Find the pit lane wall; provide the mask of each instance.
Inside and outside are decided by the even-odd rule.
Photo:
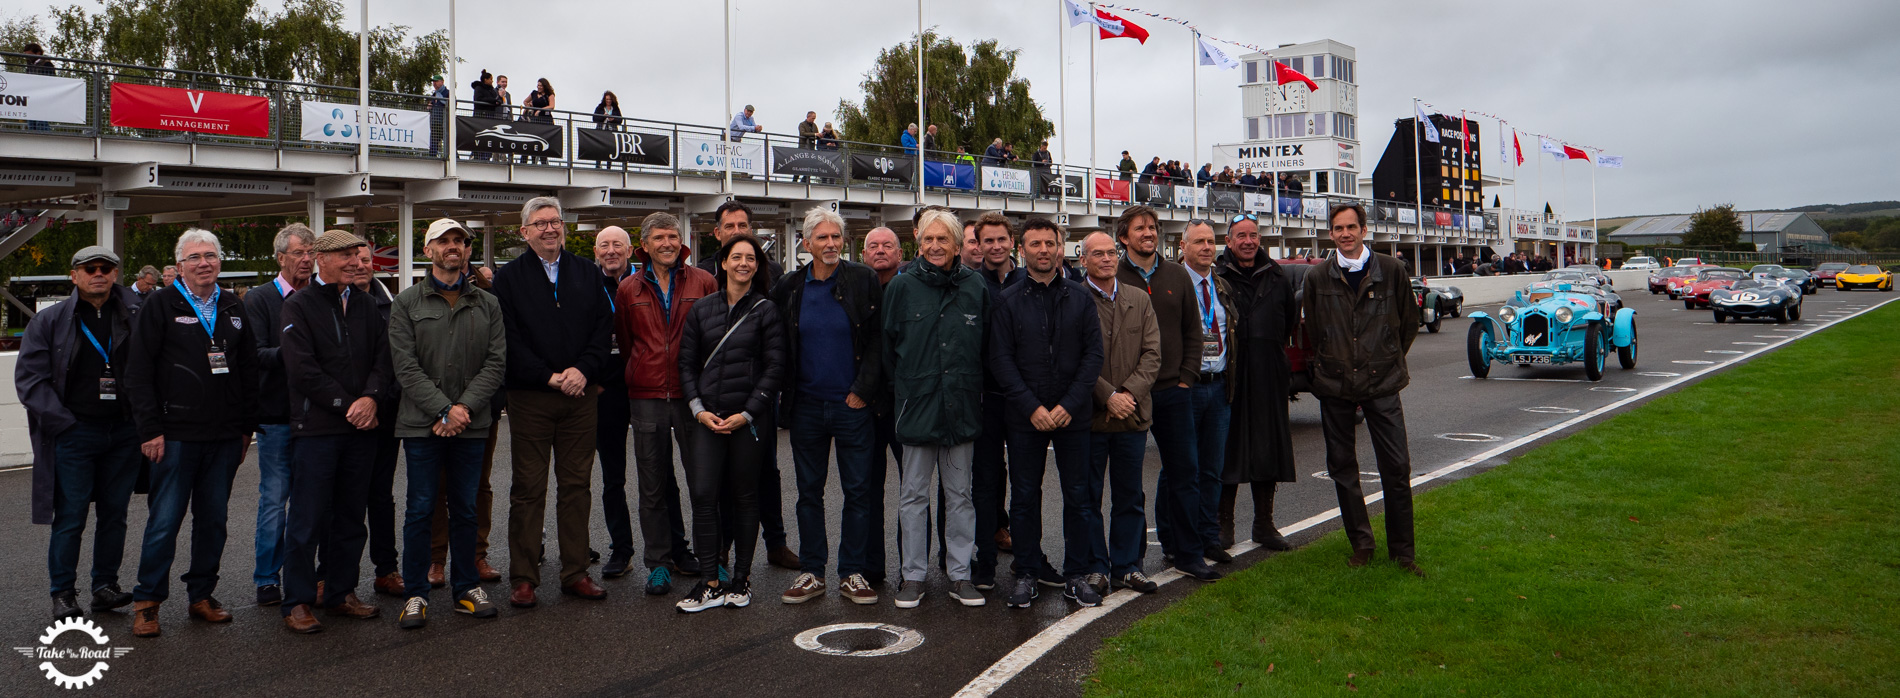
[[[13,378],[17,352],[0,352],[0,388],[0,468],[30,465],[32,460],[31,441],[28,434],[26,413],[15,390]]]
[[[1469,276],[1447,277],[1434,276],[1427,279],[1427,285],[1435,287],[1455,286],[1464,293],[1466,306],[1483,305],[1501,303],[1511,298],[1513,294],[1539,278],[1543,274],[1518,274],[1483,277]],[[1626,303],[1632,301],[1636,294],[1647,294],[1647,277],[1649,272],[1645,270],[1615,270],[1607,272],[1617,291],[1625,297]]]

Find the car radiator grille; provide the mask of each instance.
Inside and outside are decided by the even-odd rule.
[[[1550,342],[1549,333],[1549,319],[1544,315],[1537,313],[1529,313],[1522,319],[1521,328],[1525,346],[1548,346]]]

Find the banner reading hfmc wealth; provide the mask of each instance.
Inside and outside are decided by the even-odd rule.
[[[86,84],[83,80],[31,74],[0,72],[0,119],[13,119],[82,124],[87,123],[85,92]]]
[[[1031,183],[1032,179],[1030,171],[1004,167],[986,166],[982,168],[983,179],[981,189],[987,192],[995,192],[1026,195],[1032,192]]]
[[[729,155],[732,160],[732,171],[763,178],[766,174],[766,161],[763,144],[743,142],[732,143],[716,138],[682,135],[678,138],[679,144],[679,169],[724,172],[726,166],[726,159]]]
[[[421,149],[429,148],[429,112],[386,108],[371,106],[369,110],[366,128],[369,144],[381,146]],[[301,140],[355,144],[359,142],[358,128],[364,128],[364,119],[358,118],[359,105],[306,101],[301,104]]]

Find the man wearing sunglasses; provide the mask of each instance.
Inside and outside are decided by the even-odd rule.
[[[87,246],[73,256],[71,278],[76,293],[31,318],[23,337],[15,371],[16,393],[26,409],[34,453],[32,522],[52,525],[48,562],[54,619],[81,617],[74,586],[89,506],[96,517],[90,584],[90,609],[95,612],[124,607],[133,597],[119,587],[118,576],[127,526],[127,509],[141,465],[136,431],[119,396],[117,377],[125,355],[133,310],[139,302],[132,289],[118,285],[120,257],[102,246]]]
[[[1248,484],[1253,500],[1252,540],[1269,550],[1286,550],[1291,547],[1273,523],[1274,498],[1278,482],[1296,482],[1287,395],[1290,391],[1290,369],[1285,350],[1290,333],[1298,326],[1298,310],[1289,273],[1262,250],[1257,218],[1251,214],[1238,214],[1230,222],[1226,249],[1214,269],[1233,291],[1234,318],[1232,350],[1225,365],[1229,376],[1231,403],[1230,426],[1223,449],[1225,462],[1212,469],[1218,479],[1218,502],[1204,490],[1204,501],[1218,505],[1218,538],[1224,547],[1234,543],[1234,508],[1240,484]]]

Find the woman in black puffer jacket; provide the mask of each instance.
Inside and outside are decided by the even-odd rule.
[[[721,537],[721,506],[731,506],[735,556],[730,582],[719,581],[720,574],[698,584],[676,607],[683,612],[694,612],[722,605],[744,606],[750,604],[749,573],[759,528],[758,478],[770,452],[764,440],[776,438],[769,425],[760,429],[755,423],[772,415],[785,369],[785,351],[781,315],[762,284],[753,283],[763,260],[761,242],[751,234],[730,238],[717,253],[719,294],[696,301],[687,317],[680,343],[679,361],[683,389],[699,427],[692,429],[687,474],[693,513],[693,535],[702,570],[721,569],[724,547]]]

